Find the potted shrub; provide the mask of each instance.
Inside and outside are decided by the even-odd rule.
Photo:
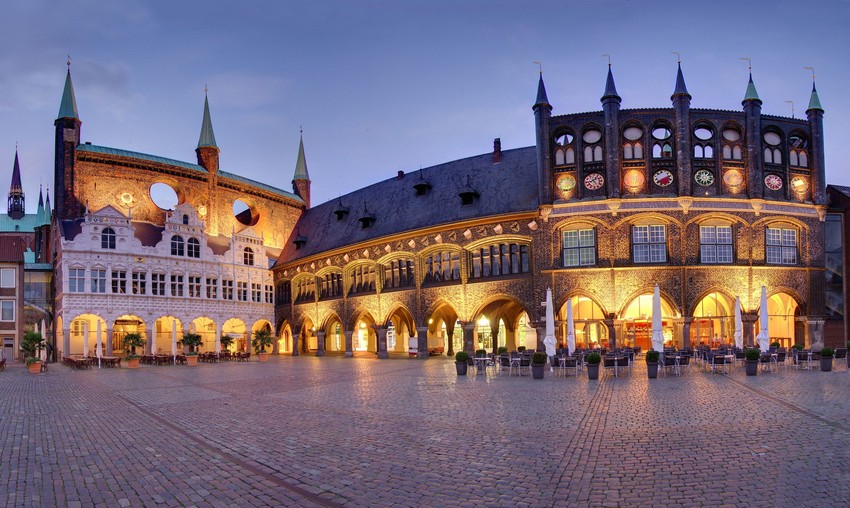
[[[183,334],[182,344],[190,349],[186,354],[186,365],[193,366],[197,365],[198,359],[198,353],[196,348],[203,344],[202,337],[198,334],[192,332]]]
[[[652,379],[657,378],[658,370],[658,365],[660,354],[659,352],[651,349],[646,352],[645,357],[647,368],[648,378]]]
[[[41,334],[37,332],[30,331],[25,333],[24,338],[20,346],[21,350],[25,351],[25,359],[26,365],[30,373],[37,374],[41,371],[42,366],[42,362],[39,356],[40,351],[45,348],[44,340]]]
[[[464,351],[460,351],[455,354],[457,376],[458,375],[466,375],[467,373],[469,357],[468,353]]]
[[[526,350],[526,347],[524,346],[519,346],[517,349],[518,352],[522,352]]]
[[[531,362],[532,375],[533,379],[543,379],[544,377],[545,366],[547,357],[544,352],[535,352],[532,357]]]
[[[130,333],[125,335],[123,339],[124,350],[126,354],[125,358],[127,367],[132,369],[139,368],[140,355],[136,355],[136,348],[140,348],[144,347],[146,341],[139,333]]]
[[[266,362],[268,358],[268,353],[265,352],[266,347],[271,346],[273,339],[271,331],[264,328],[254,333],[254,338],[251,345],[257,350],[258,360],[261,362]]]
[[[772,349],[777,349],[782,346],[780,344],[780,343],[776,341],[772,342],[771,342],[769,346]]]
[[[499,349],[497,350],[499,355],[504,354],[508,352],[507,347],[502,346],[497,348]]]
[[[598,379],[599,373],[599,369],[601,360],[601,356],[597,353],[594,352],[589,354],[585,357],[585,361],[587,365],[588,379],[590,380],[594,380]]]
[[[802,345],[798,344],[793,344],[792,347],[793,362],[796,366],[797,362],[797,353],[805,348]]]
[[[223,351],[229,351],[231,345],[235,342],[235,338],[230,336],[226,334],[223,334],[220,339],[221,345]]]
[[[760,350],[755,348],[751,348],[746,350],[745,355],[745,367],[747,376],[753,376],[757,375],[758,369],[759,361],[761,354]]]
[[[821,371],[827,372],[832,371],[834,351],[832,348],[824,347],[821,351]]]

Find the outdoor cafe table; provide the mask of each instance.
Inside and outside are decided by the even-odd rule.
[[[486,367],[488,366],[488,362],[492,359],[486,356],[484,357],[474,357],[473,359],[474,365],[476,369],[476,373],[479,374],[486,372]]]

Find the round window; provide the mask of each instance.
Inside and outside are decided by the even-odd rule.
[[[233,204],[233,210],[234,216],[238,222],[244,225],[249,226],[255,225],[259,219],[259,215],[251,206],[241,199],[236,199]]]
[[[738,141],[740,138],[740,134],[738,130],[732,129],[725,129],[722,133],[724,139],[728,141]]]
[[[780,136],[774,132],[768,132],[764,134],[764,140],[768,145],[775,146],[780,144],[781,140]]]
[[[694,134],[698,139],[703,140],[710,140],[713,136],[713,132],[707,128],[703,127],[698,127],[700,128],[695,129]]]
[[[671,132],[668,128],[664,127],[660,127],[653,129],[652,134],[653,138],[660,140],[665,140],[671,136]]]
[[[573,135],[566,133],[556,137],[555,144],[561,146],[565,146],[572,143],[573,139]]]
[[[173,210],[178,203],[178,197],[176,192],[169,184],[158,182],[150,186],[149,192],[151,199],[157,207],[163,210]]]
[[[623,136],[627,139],[632,141],[640,139],[642,137],[643,133],[642,129],[635,127],[629,127],[623,132]]]
[[[589,130],[584,133],[582,138],[585,143],[595,143],[599,141],[602,137],[601,131],[593,129],[594,130]]]

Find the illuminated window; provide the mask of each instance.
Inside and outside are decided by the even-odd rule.
[[[170,292],[171,296],[178,297],[182,297],[184,294],[183,284],[184,280],[183,275],[170,275]]]
[[[151,273],[152,282],[151,286],[153,295],[164,296],[166,295],[165,282],[165,274],[161,273]]]
[[[218,279],[214,278],[206,278],[206,299],[218,299]]]
[[[233,288],[234,290],[233,280],[228,279],[224,279],[221,281],[222,285],[222,299],[227,300],[233,300]]]
[[[708,264],[725,264],[732,263],[733,258],[732,241],[732,230],[731,226],[700,226],[700,248],[701,262]]]
[[[146,294],[146,290],[147,272],[132,272],[132,294],[137,295],[142,295]]]
[[[562,234],[562,239],[563,267],[589,266],[596,264],[596,250],[595,229],[588,229],[565,230]]]
[[[384,288],[393,288],[410,287],[415,286],[415,280],[414,261],[409,259],[398,259],[384,263],[383,267],[384,275]]]
[[[191,298],[201,298],[201,276],[188,276],[188,296]]]
[[[244,281],[237,281],[237,301],[248,301],[248,283]]]
[[[639,226],[633,226],[632,231],[633,253],[633,261],[636,263],[655,263],[666,262],[666,227],[662,225],[643,225]]]
[[[480,247],[471,252],[471,278],[481,278],[511,275],[529,272],[529,246],[515,243],[506,243]]]
[[[797,232],[795,229],[775,228],[767,228],[766,233],[766,260],[768,264],[793,265],[797,265]]]

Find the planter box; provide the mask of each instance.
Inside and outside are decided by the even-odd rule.
[[[139,366],[140,362],[140,358],[128,358],[124,360],[126,365],[128,369],[137,369]]]
[[[588,379],[590,380],[594,380],[598,379],[599,374],[599,370],[600,364],[587,364]]]
[[[648,378],[653,379],[657,378],[658,370],[658,365],[657,361],[652,363],[647,363],[647,368]]]
[[[822,357],[820,361],[821,369],[821,371],[827,372],[832,371],[833,363],[833,357]]]
[[[40,373],[42,365],[42,361],[38,361],[31,364],[27,366],[28,369],[30,373],[35,374],[36,374]]]
[[[544,379],[545,364],[532,364],[531,369],[532,367],[532,379]]]
[[[196,355],[186,355],[186,365],[191,366],[197,366],[198,362],[198,356]]]
[[[468,364],[465,362],[455,362],[456,364],[456,369],[457,375],[461,376],[462,375],[467,375]]]
[[[753,376],[757,375],[758,371],[759,361],[754,361],[746,360],[745,365],[745,371],[747,376]]]
[[[258,358],[258,361],[261,362],[267,362],[268,360],[269,353],[259,353],[257,354]]]

